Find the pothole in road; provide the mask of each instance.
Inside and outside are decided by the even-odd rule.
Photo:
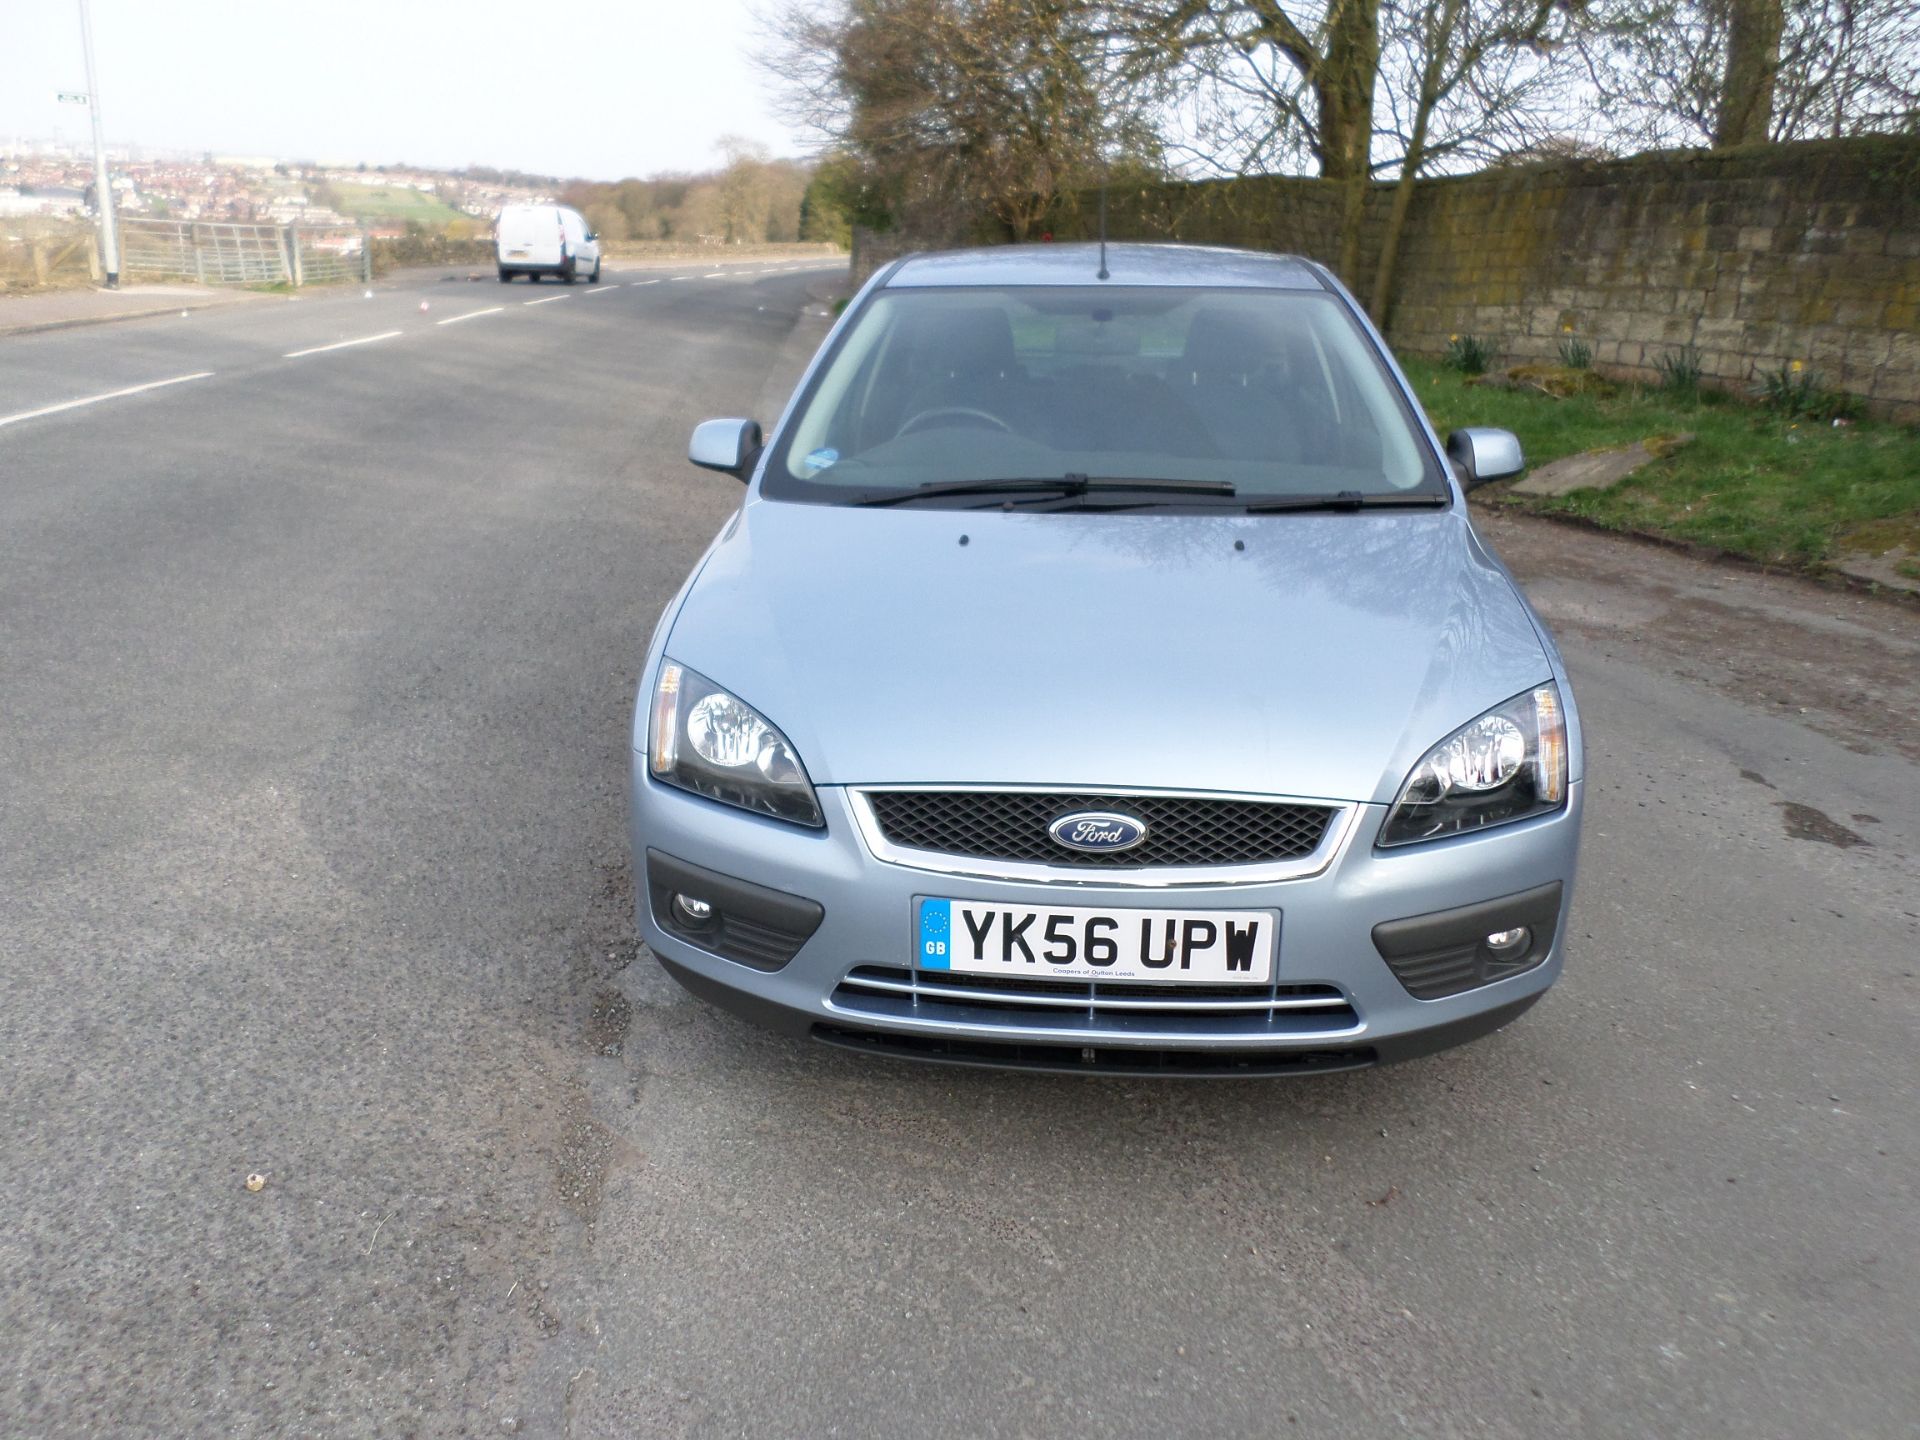
[[[616,1138],[611,1130],[590,1117],[579,1117],[568,1126],[561,1139],[555,1162],[556,1184],[562,1203],[579,1218],[590,1221],[596,1218],[602,1201],[606,1176],[614,1157]]]
[[[581,917],[571,971],[578,985],[575,994],[585,997],[585,1014],[574,1011],[578,1032],[593,1057],[622,1057],[633,1023],[633,1005],[625,994],[621,975],[640,948],[630,917],[631,885],[624,858],[602,866],[599,889]],[[557,1196],[568,1211],[590,1224],[597,1218],[608,1177],[618,1166],[634,1163],[639,1155],[629,1140],[593,1116],[595,1088],[606,1079],[603,1071],[596,1080],[590,1067],[577,1075],[555,1127],[551,1159]]]
[[[632,1007],[624,995],[609,987],[597,992],[593,998],[586,1028],[586,1038],[591,1049],[600,1056],[618,1056],[621,1052],[632,1023]]]

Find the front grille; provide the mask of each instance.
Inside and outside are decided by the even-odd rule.
[[[875,790],[866,794],[882,834],[895,845],[944,855],[1076,867],[1195,867],[1261,864],[1307,857],[1317,849],[1338,809],[1326,805],[1188,796],[949,790]],[[1118,810],[1145,823],[1146,840],[1131,849],[1109,853],[1078,852],[1052,840],[1047,828],[1060,817],[1082,811]]]
[[[929,1021],[1013,1031],[1069,1031],[1091,1037],[1137,1034],[1313,1040],[1356,1033],[1361,1022],[1343,991],[1327,984],[1183,985],[1043,980],[996,976],[975,976],[866,964],[851,969],[829,999],[837,1011],[888,1019]]]

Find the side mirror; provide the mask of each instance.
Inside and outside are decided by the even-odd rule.
[[[595,242],[600,238],[596,232],[587,231],[585,235],[585,240],[589,242]]]
[[[761,426],[752,419],[713,419],[696,426],[689,443],[688,458],[694,465],[730,474],[745,482],[763,444]]]
[[[1508,430],[1488,427],[1469,427],[1451,432],[1446,441],[1446,452],[1459,469],[1465,488],[1471,489],[1483,484],[1515,476],[1525,471],[1526,463],[1518,438]]]

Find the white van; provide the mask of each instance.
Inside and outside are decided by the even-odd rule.
[[[496,247],[499,278],[503,284],[522,274],[536,283],[542,275],[552,275],[571,285],[582,273],[590,283],[600,279],[601,255],[598,239],[579,212],[560,205],[510,205],[503,208],[496,219]]]

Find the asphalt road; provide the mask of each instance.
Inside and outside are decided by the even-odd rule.
[[[992,1075],[894,1066],[766,1036],[683,996],[638,947],[629,918],[622,789],[632,688],[650,625],[739,492],[681,460],[693,420],[773,408],[824,321],[801,315],[813,273],[619,272],[597,290],[409,278],[379,291],[0,340],[0,1434],[697,1435],[1910,1436],[1920,1432],[1920,1115],[1920,613],[1498,516],[1487,528],[1559,628],[1590,727],[1587,851],[1566,978],[1535,1012],[1479,1045],[1391,1070],[1286,1083],[1189,1084]],[[64,409],[65,402],[188,375],[174,384]]]

